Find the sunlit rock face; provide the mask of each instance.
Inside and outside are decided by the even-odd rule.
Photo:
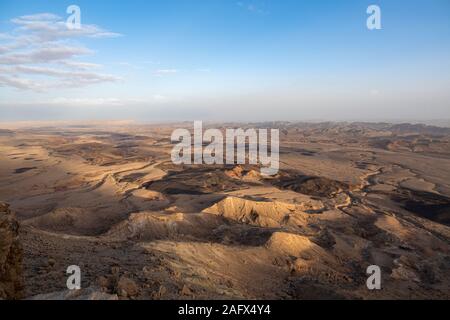
[[[20,299],[22,296],[23,283],[22,278],[22,250],[18,238],[19,225],[10,210],[8,205],[0,202],[0,299]]]

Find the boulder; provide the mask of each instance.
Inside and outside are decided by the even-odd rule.
[[[134,297],[138,295],[139,293],[139,288],[135,282],[131,279],[124,276],[122,276],[119,280],[117,287],[117,291],[119,295],[120,296],[126,298]]]

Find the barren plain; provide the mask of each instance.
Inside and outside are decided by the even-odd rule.
[[[397,299],[450,299],[450,129],[420,125],[376,123],[265,123],[246,126],[280,129],[280,172],[274,177],[261,177],[258,166],[176,166],[170,161],[170,136],[173,129],[190,124],[157,125],[115,124],[32,126],[10,127],[0,130],[0,201],[8,204],[20,223],[19,240],[23,250],[23,297],[35,299]],[[76,293],[66,291],[67,267],[71,265],[81,266],[83,291]],[[366,268],[376,264],[382,269],[382,290],[368,290]],[[210,124],[217,129],[245,125],[241,124]]]

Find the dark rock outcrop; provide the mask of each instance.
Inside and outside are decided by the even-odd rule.
[[[19,231],[19,225],[10,210],[8,205],[0,202],[0,299],[5,299],[12,300],[22,298],[23,287],[22,270],[22,262],[23,252],[18,239]]]

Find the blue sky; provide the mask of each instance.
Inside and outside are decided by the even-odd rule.
[[[450,118],[450,2],[446,0],[411,1],[321,0],[316,1],[284,0],[235,1],[231,0],[97,1],[0,1],[0,95],[0,120],[133,119],[150,121],[171,120],[306,120],[317,119],[330,120],[431,119]],[[62,34],[54,29],[45,31],[45,41],[28,42],[22,46],[13,46],[21,39],[28,39],[35,27],[61,26],[67,17],[66,8],[73,3],[81,8],[81,24],[87,31],[78,37]],[[379,5],[382,15],[382,31],[366,29],[367,7],[372,4]],[[48,51],[36,53],[38,61],[23,58],[39,50],[58,47],[65,56],[55,57]],[[47,40],[48,32],[54,32],[58,35]],[[77,66],[73,62],[90,64]]]

